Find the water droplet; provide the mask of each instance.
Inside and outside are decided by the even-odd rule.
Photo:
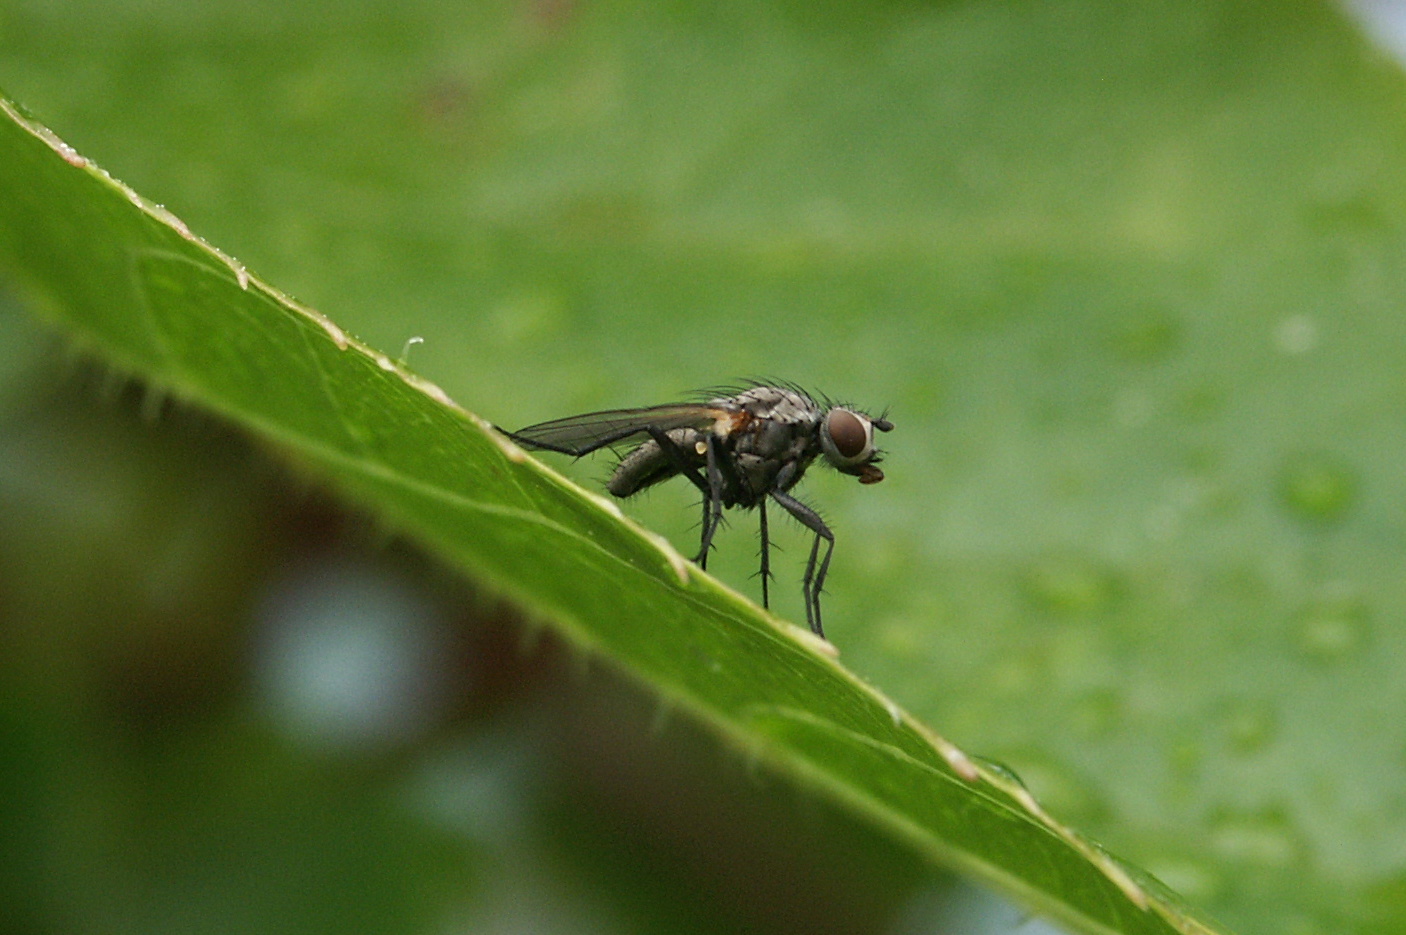
[[[1317,322],[1308,314],[1296,314],[1288,317],[1281,321],[1275,329],[1274,340],[1277,347],[1285,354],[1294,355],[1302,354],[1315,348],[1319,340],[1319,332]]]
[[[1087,614],[1104,609],[1112,602],[1117,590],[1113,575],[1086,559],[1076,555],[1047,556],[1028,569],[1023,582],[1028,596],[1038,605],[1051,612],[1063,615]]]
[[[1324,453],[1304,453],[1290,457],[1281,470],[1278,485],[1279,498],[1291,512],[1303,519],[1322,523],[1337,521],[1347,512],[1356,496],[1358,483],[1355,473],[1339,460]]]
[[[1368,610],[1361,598],[1351,593],[1324,594],[1311,602],[1300,612],[1294,628],[1295,643],[1304,655],[1316,662],[1336,662],[1355,655],[1363,649],[1370,637],[1370,626]]]
[[[1020,789],[1025,789],[1024,783],[1014,771],[1003,763],[980,755],[969,754],[968,757],[970,761],[978,765],[983,771]]]
[[[1119,427],[1128,429],[1141,427],[1147,424],[1155,413],[1155,404],[1150,394],[1143,388],[1127,388],[1116,392],[1113,402],[1113,414],[1115,422]]]

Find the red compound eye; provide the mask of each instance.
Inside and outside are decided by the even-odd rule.
[[[856,414],[843,409],[836,409],[831,412],[827,420],[826,430],[837,451],[844,459],[849,460],[860,457],[868,446],[870,437],[865,424]]]

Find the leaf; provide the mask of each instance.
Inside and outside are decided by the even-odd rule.
[[[1130,857],[1238,931],[1375,932],[1402,928],[1401,689],[1397,626],[1406,609],[1400,565],[1406,502],[1401,496],[1402,230],[1406,220],[1401,68],[1368,45],[1338,5],[1315,2],[796,4],[784,0],[718,4],[524,3],[195,7],[170,1],[62,4],[19,0],[0,24],[3,81],[82,149],[375,347],[397,350],[415,334],[414,367],[500,424],[519,425],[582,410],[661,402],[715,381],[771,372],[893,412],[886,483],[870,490],[813,471],[805,486],[837,531],[826,621],[847,666],[962,746],[1011,764],[1049,810]],[[625,510],[686,548],[693,540],[687,492],[662,489]],[[722,538],[715,574],[755,597],[750,529],[740,522]],[[797,617],[800,535],[779,523],[777,611]],[[597,490],[600,464],[553,464]]]
[[[974,762],[840,666],[812,636],[771,616],[687,563],[667,543],[621,518],[615,506],[581,490],[531,459],[435,387],[252,276],[240,264],[203,243],[167,212],[147,203],[6,102],[0,129],[0,259],[40,297],[49,315],[79,341],[141,378],[190,399],[271,440],[489,587],[640,680],[670,704],[690,712],[751,755],[790,773],[942,861],[958,865],[1044,912],[1090,932],[1209,932],[1157,885],[1050,818],[1006,771]]]

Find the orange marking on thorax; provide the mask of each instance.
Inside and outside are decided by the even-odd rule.
[[[736,411],[721,411],[714,427],[714,431],[725,436],[730,436],[751,424],[755,419],[754,415],[745,409],[740,409]]]

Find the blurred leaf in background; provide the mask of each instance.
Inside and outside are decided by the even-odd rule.
[[[892,413],[888,482],[870,490],[825,475],[806,478],[839,536],[826,621],[845,662],[964,747],[1010,763],[1051,810],[1147,868],[1243,933],[1406,930],[1403,700],[1402,356],[1403,81],[1330,5],[1315,3],[472,4],[397,4],[10,4],[0,15],[0,84],[74,145],[256,270],[393,356],[415,334],[411,365],[489,418],[511,426],[592,408],[645,404],[736,377],[772,372]],[[505,877],[439,822],[410,829],[378,780],[392,751],[334,684],[300,701],[237,620],[270,620],[309,545],[291,530],[283,479],[220,428],[184,422],[113,377],[97,410],[74,401],[103,392],[43,389],[49,343],[6,308],[0,379],[6,407],[0,611],[15,622],[23,703],[6,711],[10,761],[39,764],[15,782],[15,828],[34,830],[22,874],[79,928],[109,917],[148,931],[170,895],[140,887],[175,879],[192,918],[158,920],[171,928],[258,928],[299,915],[297,867],[366,883],[386,928],[404,928],[409,905],[440,925],[446,892],[504,897],[503,881],[566,880],[539,903],[574,930],[669,918],[687,928],[630,853],[606,855],[614,889],[580,882],[605,836],[578,814]],[[408,592],[350,560],[394,610],[341,642],[351,672],[364,657],[535,659],[443,649],[448,622],[399,643]],[[833,815],[816,822],[876,857],[853,901],[896,905],[919,874],[870,834]],[[593,693],[578,686],[570,702],[502,728],[502,770],[481,778],[483,802],[518,789],[533,734]],[[407,746],[468,708],[452,675],[389,718]],[[687,492],[661,488],[628,510],[686,547],[696,516]],[[357,738],[360,786],[294,741],[307,723]],[[717,575],[745,589],[755,547],[746,521],[722,537]],[[803,535],[782,528],[777,609],[796,617]],[[279,700],[284,733],[251,728],[245,677]],[[171,742],[153,742],[150,710],[200,712]],[[311,914],[345,928],[368,910],[337,892]],[[430,790],[472,788],[450,738],[435,748],[457,780],[424,779]],[[257,872],[260,891],[287,893],[285,905],[249,906],[230,881]],[[228,865],[187,862],[193,842],[228,841]],[[268,863],[260,834],[284,826],[302,836]],[[511,820],[512,808],[460,804],[465,824]],[[131,864],[134,825],[144,840],[156,868]],[[83,899],[43,885],[61,866]],[[124,735],[119,715],[137,705],[143,730]],[[589,484],[608,470],[602,463],[571,469]],[[317,815],[361,815],[354,829]],[[65,834],[37,836],[50,817]]]

